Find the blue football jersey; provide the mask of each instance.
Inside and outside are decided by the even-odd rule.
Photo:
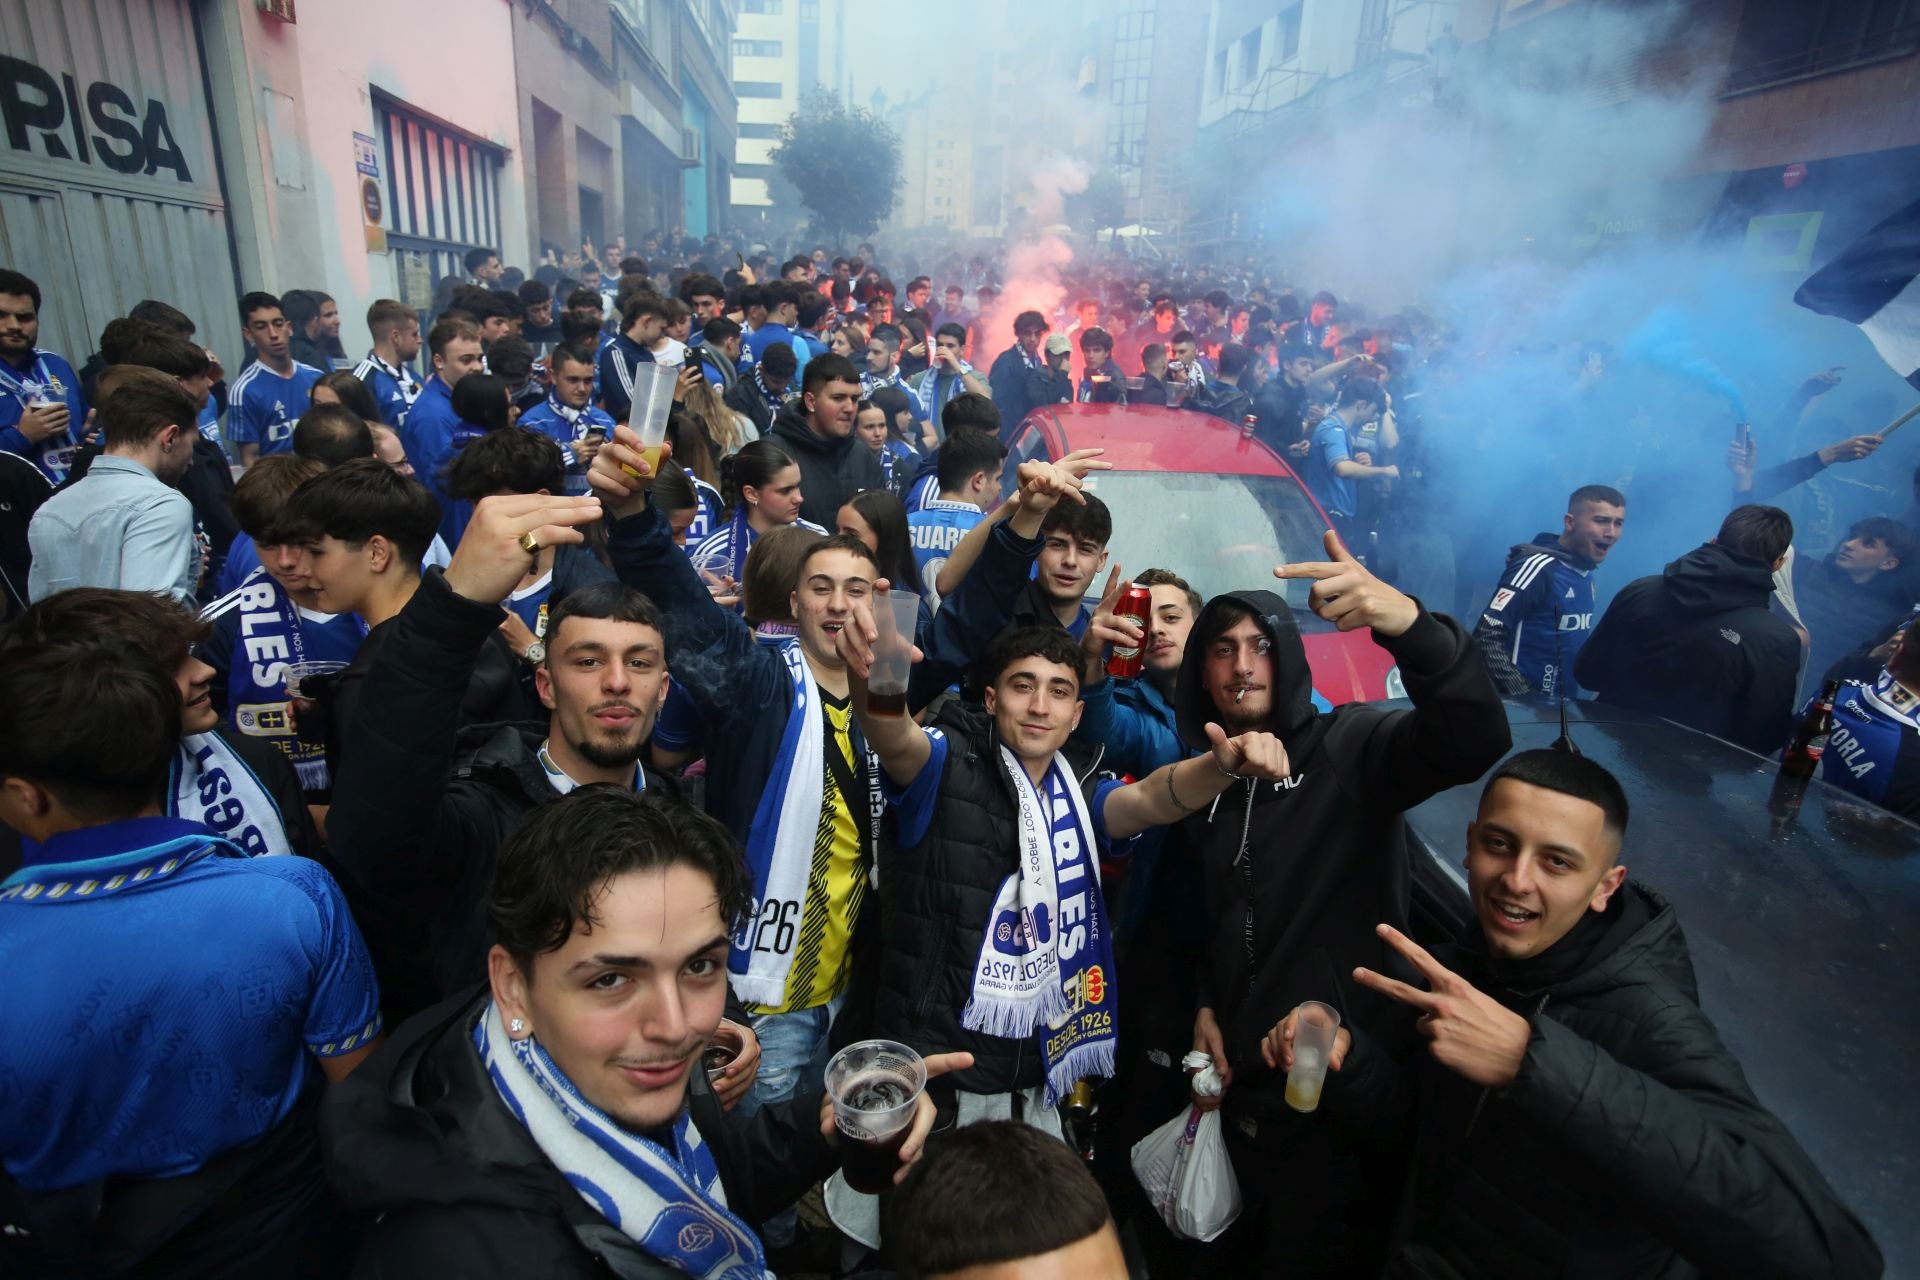
[[[246,368],[229,388],[228,444],[236,453],[241,445],[258,445],[260,457],[290,449],[294,425],[310,404],[311,389],[326,371],[296,362],[291,373],[284,378],[258,360]]]
[[[987,517],[974,504],[935,499],[908,517],[909,538],[925,590],[930,601],[937,603],[936,578],[960,540]]]
[[[1572,674],[1579,651],[1593,630],[1595,600],[1592,566],[1583,567],[1550,535],[1543,534],[1533,543],[1514,546],[1504,572],[1473,633],[1501,693],[1511,696],[1557,697],[1563,691],[1568,698],[1581,692]]]

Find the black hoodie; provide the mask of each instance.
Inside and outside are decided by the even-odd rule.
[[[359,1277],[621,1277],[666,1280],[684,1273],[643,1252],[639,1244],[610,1223],[561,1175],[499,1096],[470,1037],[488,992],[471,988],[410,1020],[345,1081],[332,1087],[323,1103],[320,1137],[330,1179],[341,1202],[373,1219],[352,1275]],[[724,1114],[700,1069],[690,1075],[686,1105],[716,1162],[730,1209],[751,1224],[791,1203],[839,1165],[819,1128],[819,1096],[798,1096],[763,1108],[748,1120]]]
[[[886,489],[885,475],[879,459],[851,434],[843,438],[828,440],[816,434],[808,423],[799,398],[782,405],[772,424],[771,437],[791,454],[801,471],[803,500],[800,517],[830,530],[837,528],[837,512],[846,501],[864,489]]]
[[[1513,1277],[1875,1277],[1883,1271],[1879,1250],[1782,1123],[1756,1100],[1740,1066],[1700,1008],[1691,957],[1675,911],[1659,895],[1628,881],[1602,913],[1589,913],[1552,948],[1526,961],[1489,957],[1480,934],[1436,958],[1531,1024],[1532,1034],[1517,1078],[1503,1090],[1484,1089],[1438,1064],[1422,1045],[1413,1059],[1396,1062],[1363,1035],[1357,1036],[1341,1071],[1329,1076],[1322,1110],[1355,1142],[1394,1141],[1410,1115],[1417,1133],[1390,1275]]]
[[[1769,756],[1783,746],[1791,723],[1801,648],[1790,623],[1770,611],[1773,576],[1768,564],[1708,542],[1668,565],[1663,574],[1635,580],[1617,594],[1575,660],[1575,676],[1581,686],[1596,691],[1599,701],[1657,714]]]
[[[1243,781],[1175,828],[1174,839],[1201,874],[1210,926],[1200,996],[1219,1022],[1233,1078],[1224,1098],[1227,1142],[1250,1207],[1263,1204],[1270,1265],[1283,1249],[1322,1260],[1316,1275],[1377,1266],[1398,1169],[1389,1155],[1359,1148],[1319,1115],[1294,1112],[1283,1100],[1285,1075],[1263,1066],[1259,1042],[1296,1004],[1315,999],[1337,1007],[1344,1021],[1395,1047],[1410,1039],[1411,1013],[1349,980],[1357,965],[1414,977],[1373,931],[1380,922],[1407,929],[1411,877],[1402,812],[1446,787],[1473,781],[1511,745],[1506,713],[1475,645],[1454,621],[1422,610],[1405,635],[1374,638],[1397,659],[1413,709],[1350,704],[1319,714],[1311,703],[1311,675],[1297,625],[1284,599],[1264,590],[1218,596],[1201,612],[1186,650],[1174,698],[1179,733],[1195,749],[1205,746],[1205,723],[1221,717],[1200,682],[1207,636],[1217,635],[1228,601],[1255,614],[1273,643],[1273,712],[1267,727],[1285,743],[1292,775],[1282,783]],[[1309,1180],[1287,1174],[1300,1167],[1313,1169]]]
[[[1284,1074],[1268,1071],[1260,1061],[1260,1039],[1302,1000],[1320,1000],[1339,1008],[1344,1020],[1398,1041],[1408,1022],[1397,1005],[1349,982],[1355,966],[1399,968],[1373,930],[1381,921],[1405,929],[1410,888],[1402,812],[1449,786],[1475,781],[1510,748],[1510,735],[1504,707],[1468,634],[1449,618],[1422,610],[1405,635],[1374,639],[1397,659],[1413,708],[1401,710],[1354,702],[1320,714],[1311,703],[1311,675],[1297,625],[1285,601],[1269,591],[1245,591],[1214,598],[1197,619],[1179,676],[1174,702],[1180,735],[1197,750],[1206,747],[1205,724],[1221,717],[1200,683],[1205,645],[1228,601],[1254,613],[1274,643],[1274,713],[1269,725],[1286,746],[1292,775],[1283,783],[1242,782],[1177,827],[1175,839],[1199,863],[1213,927],[1202,991],[1221,1024],[1234,1077],[1226,1096],[1227,1113],[1285,1130],[1314,1123],[1284,1105]]]

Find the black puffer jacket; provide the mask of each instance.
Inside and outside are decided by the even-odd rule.
[[[1679,558],[1661,574],[1632,581],[1615,597],[1575,659],[1575,678],[1604,702],[1650,712],[1726,739],[1766,756],[1781,748],[1790,729],[1800,654],[1799,640],[1791,625],[1768,609],[1774,581],[1768,564],[1709,542]]]
[[[499,847],[526,813],[557,796],[535,754],[547,730],[540,724],[488,724],[461,730],[462,705],[478,655],[496,636],[501,607],[466,599],[453,591],[438,568],[429,571],[411,601],[386,625],[387,641],[366,675],[353,718],[339,727],[343,742],[327,826],[336,873],[371,951],[391,1023],[481,978],[492,937],[485,904]],[[648,770],[645,785],[676,795],[677,785]]]
[[[772,438],[793,456],[802,473],[802,517],[830,530],[836,528],[838,511],[845,502],[863,489],[886,489],[885,474],[878,458],[852,434],[838,439],[823,439],[809,426],[799,398],[785,404],[775,416],[770,433]]]
[[[1438,959],[1532,1023],[1532,1036],[1517,1079],[1504,1090],[1484,1090],[1440,1065],[1422,1048],[1403,1066],[1360,1034],[1341,1071],[1328,1077],[1324,1108],[1340,1128],[1363,1140],[1393,1129],[1412,1110],[1417,1128],[1414,1165],[1396,1237],[1402,1275],[1478,1277],[1736,1277],[1847,1280],[1882,1274],[1879,1250],[1777,1117],[1762,1106],[1701,1008],[1687,946],[1676,913],[1659,895],[1629,882],[1602,914],[1590,914],[1553,948],[1523,963],[1491,960],[1479,941]]]
[[[1004,766],[992,717],[981,707],[956,700],[943,707],[936,721],[949,742],[936,812],[920,844],[882,857],[880,878],[883,944],[872,1035],[899,1040],[924,1053],[966,1050],[975,1055],[975,1066],[951,1077],[954,1087],[965,1092],[996,1093],[1040,1085],[1044,1078],[1042,1058],[1032,1039],[1016,1040],[973,1032],[961,1027],[960,1016],[971,994],[972,974],[997,894],[1018,863],[1018,800]],[[1089,800],[1098,775],[1100,750],[1069,742],[1065,752]]]
[[[637,1243],[603,1218],[551,1163],[501,1099],[469,1037],[488,996],[481,987],[463,992],[402,1025],[377,1053],[328,1094],[322,1111],[321,1140],[331,1180],[343,1204],[379,1221],[370,1227],[352,1275],[364,1279],[443,1276],[466,1280],[618,1276],[634,1280],[669,1280],[686,1274],[643,1252]],[[798,1097],[763,1108],[749,1121],[724,1114],[700,1070],[689,1077],[688,1104],[696,1127],[713,1152],[731,1212],[751,1224],[791,1203],[838,1166],[838,1158],[819,1131],[819,1097]]]

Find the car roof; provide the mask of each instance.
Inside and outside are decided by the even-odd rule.
[[[1102,459],[1122,471],[1196,472],[1236,475],[1291,476],[1291,470],[1263,441],[1242,439],[1239,426],[1201,412],[1155,406],[1096,404],[1065,404],[1040,410],[1030,417],[1050,416],[1063,437],[1068,451],[1097,447],[1106,450]]]
[[[1920,963],[1912,942],[1920,922],[1920,828],[1822,781],[1809,785],[1796,820],[1777,830],[1766,805],[1778,764],[1706,734],[1646,715],[1584,702],[1570,708],[1571,737],[1581,753],[1612,771],[1628,794],[1632,815],[1622,857],[1629,875],[1671,902],[1688,939],[1704,1009],[1741,1063],[1758,1098],[1783,1120],[1883,1247],[1889,1276],[1920,1273],[1920,1219],[1910,1212],[1913,1152],[1920,1151],[1920,1100],[1912,1085],[1920,1050]],[[1442,865],[1465,899],[1460,864],[1481,788],[1478,784],[1445,791],[1408,813],[1413,847]],[[1509,703],[1515,750],[1550,746],[1561,731],[1552,710]]]

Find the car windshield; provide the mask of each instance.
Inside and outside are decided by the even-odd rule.
[[[1295,610],[1305,609],[1311,582],[1275,580],[1271,570],[1283,562],[1324,559],[1324,524],[1295,479],[1280,477],[1119,471],[1093,473],[1088,486],[1111,508],[1114,526],[1109,560],[1135,575],[1149,568],[1164,568],[1182,576],[1206,599],[1233,589],[1279,590]],[[1094,586],[1104,587],[1104,576]]]

